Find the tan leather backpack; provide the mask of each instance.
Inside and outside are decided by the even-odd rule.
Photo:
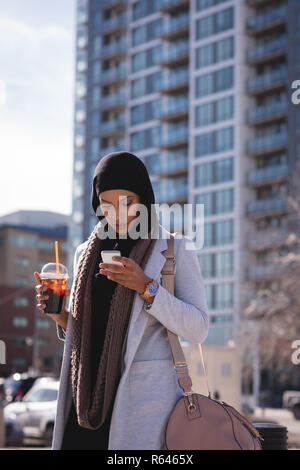
[[[163,449],[168,450],[262,450],[261,442],[263,439],[253,425],[233,407],[223,401],[211,398],[203,357],[201,343],[198,344],[208,392],[208,396],[202,395],[192,391],[192,383],[183,351],[178,336],[169,330],[167,330],[173,356],[174,366],[183,395],[177,402],[168,420],[165,433],[165,444]],[[163,253],[166,258],[162,271],[162,285],[174,296],[174,269],[175,265],[174,246],[174,239],[175,231],[168,240],[168,248]]]

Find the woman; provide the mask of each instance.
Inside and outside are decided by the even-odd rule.
[[[77,247],[74,259],[74,280],[68,309],[64,306],[60,315],[49,314],[57,322],[58,336],[65,344],[52,449],[83,448],[124,450],[131,449],[162,449],[164,444],[164,433],[168,418],[175,404],[182,394],[173,365],[172,355],[167,333],[167,329],[192,342],[202,342],[208,334],[208,315],[202,278],[195,250],[185,249],[192,243],[189,237],[177,235],[174,241],[174,252],[176,259],[175,282],[175,295],[170,294],[160,283],[160,274],[166,259],[163,254],[167,247],[168,232],[158,222],[155,209],[155,198],[147,169],[140,159],[128,152],[118,152],[107,155],[99,161],[94,174],[92,194],[92,206],[100,222],[95,227],[88,240]],[[120,249],[122,266],[102,263],[100,250]],[[37,289],[38,308],[44,309],[39,273],[34,273],[38,282]],[[140,202],[146,209],[146,218],[141,209],[139,218],[132,210]],[[155,295],[149,296],[148,286],[154,288]],[[140,235],[134,239],[134,228]],[[124,224],[124,213],[128,220]]]

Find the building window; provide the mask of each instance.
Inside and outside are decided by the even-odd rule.
[[[161,0],[139,0],[133,4],[132,12],[133,16],[133,21],[134,21],[149,15],[157,11],[161,6]]]
[[[195,113],[196,123],[195,122],[196,127],[202,127],[216,123],[225,121],[233,118],[233,113],[234,109],[233,102],[233,96],[229,96],[217,101],[210,102],[202,104],[196,107]]]
[[[21,276],[17,276],[19,277],[16,277],[15,281],[15,285],[18,286],[25,286],[29,285],[29,281],[27,277]]]
[[[234,267],[234,254],[232,251],[229,251],[225,252],[215,253],[215,277],[219,278],[222,277],[231,276],[233,275]]]
[[[197,157],[202,157],[211,154],[222,152],[233,149],[233,127],[227,127],[229,128],[220,129],[209,133],[197,135],[195,144],[196,154]]]
[[[200,187],[208,185],[213,184],[221,183],[233,180],[233,159],[231,156],[230,158],[222,159],[215,161],[202,164],[195,167],[195,187]]]
[[[218,284],[214,287],[216,287],[216,303],[215,308],[218,309],[223,309],[232,308],[233,306],[233,284],[231,283],[225,283],[221,284]]]
[[[18,327],[27,327],[28,325],[28,318],[24,317],[14,317],[13,320],[13,326]]]
[[[205,288],[208,307],[209,309],[213,310],[233,309],[233,283],[221,283],[223,284],[206,285]],[[230,320],[229,316],[226,320]],[[219,322],[221,318],[219,316]]]
[[[27,366],[27,362],[25,358],[21,357],[15,357],[13,358],[12,359],[12,365],[15,367],[25,367]]]
[[[227,60],[233,58],[234,54],[234,37],[229,37],[206,45],[196,49],[196,68],[201,68]]]
[[[202,274],[205,279],[212,278],[220,278],[234,275],[233,274],[234,266],[233,259],[234,261],[234,255],[233,251],[227,251],[225,252],[211,253],[198,256]]]
[[[28,267],[30,264],[30,259],[26,257],[16,257],[15,262],[16,262],[16,266],[23,267]]]
[[[37,240],[35,236],[27,235],[13,235],[12,238],[12,242],[15,246],[24,247],[35,247],[36,245]]]
[[[27,307],[29,305],[29,301],[27,297],[16,297],[14,300],[14,305],[18,307]]]
[[[161,126],[157,126],[141,131],[139,131],[131,134],[131,150],[134,151],[143,149],[151,147],[156,147],[160,145],[161,141]]]
[[[201,11],[212,7],[229,1],[230,0],[197,0],[196,7],[198,11]]]
[[[47,319],[37,319],[36,326],[37,324],[37,328],[42,329],[48,329],[50,326],[50,321]]]
[[[218,245],[222,245],[229,244],[233,243],[233,235],[234,237],[233,228],[233,221],[234,220],[230,219],[229,220],[219,221],[215,223],[215,244]]]
[[[198,20],[196,24],[196,39],[198,40],[206,38],[212,35],[217,34],[222,32],[233,28],[233,6],[217,13],[204,17]]]
[[[204,204],[204,215],[209,216],[231,212],[233,211],[233,190],[234,189],[231,188],[220,191],[200,194],[196,196],[195,201],[196,204]]]
[[[150,41],[156,38],[162,34],[163,30],[163,18],[160,18],[156,20],[143,25],[133,29],[132,34],[132,43],[133,47],[137,46],[148,41]]]
[[[152,66],[158,64],[162,59],[162,53],[163,51],[161,43],[160,45],[154,47],[137,53],[132,55],[132,72],[134,73]]]
[[[234,83],[234,70],[232,66],[207,74],[201,75],[196,78],[196,97],[200,98],[215,93],[224,91],[233,87]]]

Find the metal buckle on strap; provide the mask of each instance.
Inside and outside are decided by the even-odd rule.
[[[187,396],[189,402],[188,409],[189,410],[196,409],[196,405],[193,403],[192,396],[194,392],[192,390],[188,392],[183,392],[183,395],[186,396]]]
[[[188,369],[187,363],[185,362],[181,362],[179,363],[175,363],[173,367],[174,367],[175,371],[180,374],[181,373],[185,374],[186,372],[187,371],[181,369]],[[182,370],[177,370],[177,368],[180,369]]]

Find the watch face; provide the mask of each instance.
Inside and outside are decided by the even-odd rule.
[[[150,295],[155,295],[157,291],[158,288],[156,284],[152,283],[148,286],[148,291]]]

